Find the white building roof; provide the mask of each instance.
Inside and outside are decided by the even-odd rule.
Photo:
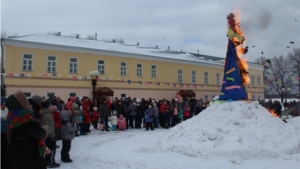
[[[78,39],[74,37],[60,36],[50,34],[40,33],[39,34],[35,34],[10,38],[5,40],[5,44],[11,44],[19,46],[15,44],[20,44],[20,42],[32,43],[36,43],[46,45],[50,45],[70,47],[91,50],[96,50],[110,52],[115,52],[129,54],[154,57],[165,59],[171,59],[170,61],[174,60],[181,61],[187,61],[189,62],[206,64],[213,65],[220,67],[224,64],[220,63],[210,60],[206,60],[202,58],[196,57],[193,55],[188,53],[175,51],[164,50],[152,48],[148,48],[137,46],[132,46],[134,45],[129,46],[125,44],[115,43],[108,43],[108,42],[84,39]]]

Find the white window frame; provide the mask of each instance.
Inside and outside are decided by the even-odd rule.
[[[33,54],[27,53],[23,53],[22,61],[22,71],[33,71],[33,62],[34,58]],[[31,60],[31,70],[28,70],[28,65],[29,67],[28,62],[30,60]],[[26,55],[31,55],[31,59],[26,59],[24,57]],[[24,61],[26,60],[27,64],[26,62],[26,69],[23,69],[24,67]]]
[[[183,70],[179,69],[178,71],[178,83],[183,83]],[[181,71],[181,75],[179,72],[179,71]]]
[[[255,86],[255,76],[253,75],[251,75],[251,86]]]
[[[79,71],[79,59],[76,57],[70,57],[69,62],[69,73],[73,74],[77,74]],[[75,68],[73,64],[73,67],[72,72],[71,70],[70,72],[71,68],[71,59],[76,59],[76,73],[74,70]],[[72,63],[74,64],[73,61]]]
[[[47,99],[51,97],[47,95],[50,94],[50,93],[55,95],[52,96],[56,96],[56,93],[54,92],[47,92],[46,95]]]
[[[77,93],[75,92],[69,92],[69,98],[73,97],[77,97]],[[71,96],[71,94],[75,94],[75,96]]]
[[[139,63],[137,63],[137,77],[143,77],[143,64]],[[138,67],[140,64],[141,67],[140,68]]]
[[[31,98],[32,96],[32,92],[21,92],[27,97],[25,98]],[[30,97],[26,96],[26,94],[30,94],[30,96],[28,96]]]
[[[261,86],[261,76],[257,76],[257,85]]]
[[[209,73],[207,72],[204,72],[204,82],[205,84],[209,84]],[[207,73],[207,77],[205,74]]]
[[[127,96],[127,94],[125,93],[121,93],[120,96],[120,98],[124,98],[124,100]],[[122,97],[122,95],[125,95],[125,97]]]
[[[221,85],[220,80],[220,73],[217,73],[216,76],[216,81],[217,85]]]
[[[192,84],[196,84],[197,82],[197,72],[196,71],[192,71],[192,80]],[[196,74],[193,75],[194,72]]]
[[[47,72],[56,72],[57,72],[57,57],[53,55],[48,55],[47,58]],[[49,57],[53,57],[55,58],[54,62],[53,60],[49,60]],[[54,66],[55,70],[53,71],[52,69]],[[55,66],[51,65],[54,63],[55,63]],[[49,71],[49,67],[51,67],[50,68],[50,71]],[[49,64],[50,61],[50,66],[49,66]]]
[[[151,76],[152,78],[156,78],[157,76],[157,65],[151,65]],[[153,66],[155,66],[155,69],[153,69]]]
[[[127,76],[127,62],[121,62],[121,68],[120,66],[121,72],[120,71],[121,75],[122,76]],[[125,63],[125,66],[122,66],[122,63]],[[125,68],[125,70],[122,69]]]
[[[100,74],[101,75],[105,75],[106,73],[106,64],[105,60],[98,60],[98,70]],[[103,64],[100,64],[99,61],[103,61]]]

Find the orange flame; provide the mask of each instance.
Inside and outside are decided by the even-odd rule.
[[[251,101],[251,93],[248,93],[248,95],[247,102],[250,103]]]
[[[271,109],[271,111],[269,108],[265,108],[275,117],[279,117],[280,116],[276,114],[276,110],[275,109]]]
[[[232,40],[236,46],[237,55],[239,60],[239,66],[242,77],[244,87],[250,83],[250,78],[248,74],[248,67],[247,60],[242,58],[242,55],[246,53],[247,53],[247,47],[243,47],[242,45],[245,45],[246,41],[246,39],[243,30],[241,29],[240,22],[241,18],[240,11],[234,11],[234,15],[233,19],[229,20],[228,23],[229,29],[233,30],[237,35],[237,36],[233,36]],[[241,36],[243,40],[241,42],[238,36],[239,35]]]

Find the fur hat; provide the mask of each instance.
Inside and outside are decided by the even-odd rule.
[[[28,101],[28,100],[24,94],[20,91],[16,91],[16,92],[8,97],[5,103],[5,104],[9,111],[10,110],[21,109],[25,109],[30,111],[32,112],[31,106]]]

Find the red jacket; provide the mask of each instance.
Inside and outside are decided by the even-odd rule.
[[[160,107],[160,111],[161,113],[165,113],[165,109],[168,109],[170,107],[168,105],[162,104]]]
[[[87,124],[92,123],[92,119],[90,113],[90,106],[92,102],[89,100],[85,100],[81,102],[81,104],[84,110],[84,120],[85,118],[84,122]]]
[[[61,119],[60,112],[58,111],[53,111],[53,115],[55,122],[56,126],[55,124],[56,128],[61,128]]]
[[[94,121],[98,121],[99,119],[99,115],[98,111],[95,111],[94,109],[93,114],[92,120]]]

